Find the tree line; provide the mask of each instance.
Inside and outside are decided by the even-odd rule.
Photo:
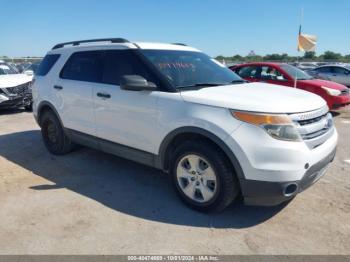
[[[286,53],[280,54],[274,53],[276,54],[268,54],[264,56],[256,55],[251,55],[243,56],[239,55],[229,56],[224,56],[220,55],[215,58],[220,61],[226,60],[225,61],[249,62],[252,61],[281,61],[288,62],[303,61],[328,62],[326,61],[333,62],[350,62],[350,54],[342,56],[342,54],[330,51],[326,51],[322,54],[318,56],[316,54],[313,50],[309,52],[305,52],[304,55],[299,57],[295,56],[290,56]]]

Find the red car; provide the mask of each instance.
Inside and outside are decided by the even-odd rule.
[[[250,63],[233,66],[229,68],[243,78],[251,82],[262,82],[293,87],[295,83],[295,79],[297,79],[297,88],[317,94],[327,101],[328,107],[332,110],[350,105],[350,94],[349,90],[346,86],[333,82],[324,80],[316,79],[312,77],[303,71],[291,65],[283,63],[277,63],[258,62],[254,63]]]

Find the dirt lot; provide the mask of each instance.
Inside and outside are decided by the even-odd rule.
[[[178,200],[166,176],[159,171],[90,149],[83,148],[68,155],[60,157],[50,155],[44,148],[38,127],[30,113],[19,111],[1,111],[0,117],[0,254],[212,254],[350,254],[350,110],[335,117],[340,139],[336,158],[325,177],[286,206],[268,208],[244,206],[240,203],[235,203],[223,213],[215,215],[206,215],[190,210]]]

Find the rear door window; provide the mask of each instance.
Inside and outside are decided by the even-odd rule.
[[[60,74],[61,78],[65,79],[81,81],[92,82],[101,82],[102,79],[103,65],[102,63],[103,51],[84,51],[82,52],[77,52],[72,55],[66,63],[63,69]]]
[[[45,76],[51,69],[57,61],[59,59],[60,55],[58,54],[49,54],[51,55],[46,55],[40,64],[35,74],[39,76]]]

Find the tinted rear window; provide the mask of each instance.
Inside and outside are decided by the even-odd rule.
[[[142,76],[147,80],[151,82],[157,83],[156,79],[151,72],[131,50],[106,50],[104,51],[90,51],[76,52],[69,58],[61,72],[61,78],[65,79],[74,80],[107,84],[120,85],[121,78],[125,75],[138,75]]]
[[[61,73],[61,78],[66,79],[82,81],[93,82],[101,82],[102,76],[103,67],[102,62],[102,51],[86,51],[84,52],[78,52],[73,54],[69,59],[65,65]]]
[[[58,54],[52,54],[50,55],[46,55],[40,64],[36,72],[36,75],[40,76],[44,76],[48,73],[59,58],[61,56]]]

